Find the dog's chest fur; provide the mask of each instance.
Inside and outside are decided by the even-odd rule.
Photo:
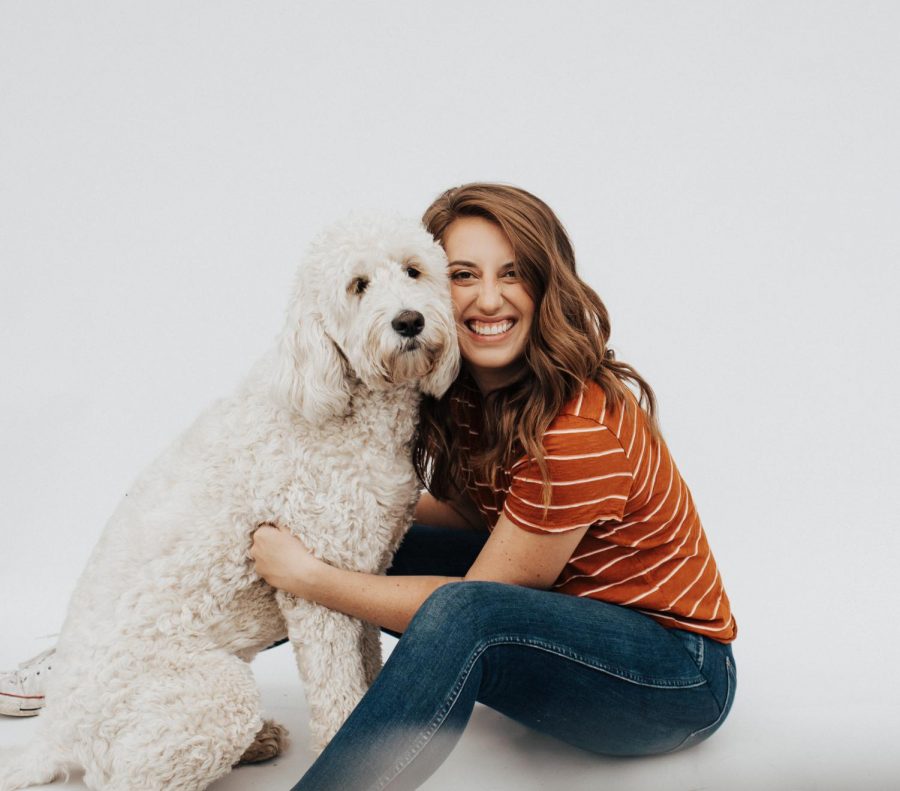
[[[90,601],[91,620],[69,624],[69,633],[98,638],[94,624],[101,624],[106,643],[119,631],[158,630],[167,636],[213,642],[236,651],[258,647],[281,634],[282,625],[271,588],[256,577],[248,554],[254,528],[266,521],[290,528],[313,554],[337,566],[373,573],[383,571],[410,521],[417,496],[417,483],[411,461],[411,445],[418,415],[418,395],[412,387],[373,393],[357,385],[348,415],[312,427],[272,401],[266,388],[251,375],[235,395],[213,404],[135,482],[109,522],[76,589],[70,612],[79,612]]]
[[[387,392],[370,392],[359,386],[355,390],[348,415],[316,427],[293,422],[284,434],[284,470],[276,486],[270,477],[264,476],[253,499],[258,510],[251,516],[260,521],[268,519],[290,528],[318,557],[343,567],[372,572],[381,570],[384,553],[398,538],[398,530],[406,528],[416,498],[417,484],[411,460],[411,447],[418,411],[418,396],[412,388],[393,389]]]

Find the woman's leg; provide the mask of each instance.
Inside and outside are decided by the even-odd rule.
[[[543,732],[594,752],[617,755],[635,755],[665,752],[704,739],[720,725],[734,700],[734,669],[730,648],[710,640],[666,629],[645,616],[622,607],[562,594],[488,582],[463,582],[442,586],[423,604],[395,648],[380,675],[327,748],[300,781],[293,791],[385,789],[396,791],[417,788],[440,765],[458,741],[477,699]]]
[[[445,528],[419,524],[414,524],[404,537],[387,572],[388,575],[431,575],[461,577],[465,575],[484,545],[490,534],[486,531],[479,531],[454,528]]]

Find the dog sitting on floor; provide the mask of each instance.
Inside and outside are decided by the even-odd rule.
[[[205,788],[241,760],[280,752],[286,731],[261,717],[259,696],[248,663],[257,652],[288,633],[306,686],[314,749],[321,750],[344,721],[381,668],[380,633],[375,626],[272,589],[255,574],[248,554],[253,530],[264,521],[288,527],[318,557],[341,567],[372,573],[383,573],[411,520],[418,487],[410,456],[421,394],[442,395],[457,375],[459,359],[443,249],[419,223],[391,216],[362,215],[346,219],[316,237],[300,267],[284,330],[274,349],[257,363],[235,394],[213,404],[135,482],[110,519],[74,591],[57,648],[58,654],[34,742],[0,761],[0,790],[7,791],[49,781],[79,767],[89,788],[107,791],[191,791]]]

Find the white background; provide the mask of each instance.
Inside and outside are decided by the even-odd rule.
[[[109,513],[137,473],[213,398],[228,391],[278,332],[295,263],[315,231],[352,208],[381,206],[418,216],[442,189],[469,180],[498,180],[527,188],[552,205],[572,235],[581,271],[612,312],[612,347],[656,387],[665,436],[698,505],[739,623],[739,689],[732,715],[714,739],[687,753],[640,762],[602,761],[535,735],[479,706],[459,747],[426,788],[869,789],[897,787],[898,636],[898,323],[900,221],[900,5],[888,2],[472,2],[117,2],[3,1],[0,13],[0,667],[8,667],[44,646],[63,618],[67,597]],[[278,763],[222,781],[221,788],[286,788],[308,766],[301,696],[285,649],[256,663],[268,701],[295,719],[296,747]],[[0,722],[0,744],[25,740],[35,721]]]

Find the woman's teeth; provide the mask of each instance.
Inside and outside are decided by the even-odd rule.
[[[472,320],[467,322],[467,326],[475,333],[481,335],[495,335],[503,333],[509,330],[513,326],[514,322],[509,320],[500,322],[496,322],[486,323]]]

